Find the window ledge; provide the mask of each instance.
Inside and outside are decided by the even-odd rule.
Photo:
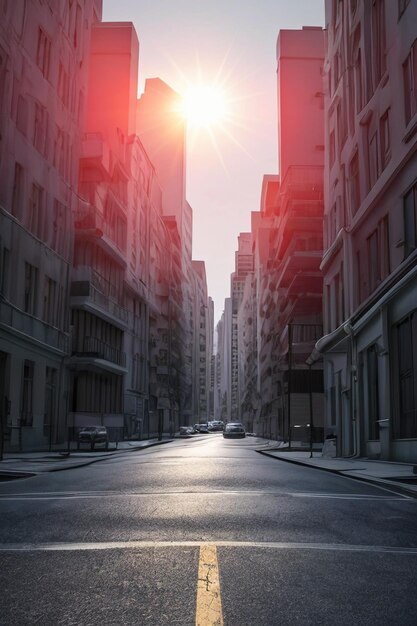
[[[405,134],[403,138],[404,143],[408,143],[413,137],[417,132],[417,117],[412,124],[408,129]]]

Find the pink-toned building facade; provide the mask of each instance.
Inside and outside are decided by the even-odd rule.
[[[324,34],[321,28],[303,26],[302,30],[280,31],[277,44],[278,146],[280,169],[279,175],[265,175],[262,188],[260,213],[254,223],[253,237],[254,271],[251,287],[247,285],[242,306],[247,309],[249,318],[240,310],[240,322],[244,329],[241,341],[257,350],[257,368],[253,367],[251,356],[247,349],[239,356],[247,361],[239,367],[245,380],[241,385],[243,402],[241,414],[249,429],[266,436],[284,440],[310,441],[310,422],[320,429],[323,425],[322,416],[323,385],[321,368],[311,370],[306,361],[322,331],[322,279],[319,265],[322,257],[324,133],[322,75],[324,59]],[[254,289],[256,293],[256,321],[252,318]]]
[[[192,380],[192,307],[197,296],[191,262],[192,236],[192,211],[185,199],[184,159],[170,174],[169,185],[157,157],[155,165],[141,140],[137,98],[139,43],[132,23],[101,23],[101,1],[61,3],[57,8],[29,0],[12,6],[5,2],[0,30],[0,395],[0,419],[7,447],[46,447],[76,435],[77,428],[86,424],[106,424],[112,440],[127,436],[141,437],[173,432],[191,416]],[[174,149],[185,154],[183,128]]]
[[[87,86],[89,41],[90,30],[101,18],[101,2],[97,0],[59,4],[53,12],[47,4],[29,0],[16,3],[1,2],[0,39],[0,325],[0,429],[7,445],[33,446],[50,445],[65,436],[69,396],[68,375],[65,362],[70,345],[69,285],[72,257],[72,216],[78,205],[78,156],[80,152]]]
[[[325,4],[326,12],[327,46],[325,68],[325,110],[326,138],[324,254],[321,268],[324,275],[324,337],[318,342],[315,357],[324,359],[326,399],[325,412],[325,431],[337,437],[337,454],[341,456],[355,455],[414,462],[417,457],[417,214],[416,152],[417,130],[416,70],[417,2],[363,1],[344,3],[327,0]]]

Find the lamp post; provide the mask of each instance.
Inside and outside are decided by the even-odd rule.
[[[310,458],[314,457],[313,456],[313,436],[314,432],[313,417],[313,413],[312,390],[312,380],[311,378],[312,374],[311,365],[310,363],[308,364],[309,370],[309,396],[310,418]]]

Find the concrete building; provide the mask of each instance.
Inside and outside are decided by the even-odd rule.
[[[252,233],[240,233],[238,237],[238,248],[235,252],[235,270],[231,276],[231,293],[232,313],[231,324],[232,322],[231,335],[231,371],[230,375],[231,385],[231,419],[235,421],[240,421],[239,373],[238,318],[238,313],[243,299],[243,295],[246,277],[253,272],[254,266],[252,248]]]
[[[126,348],[131,358],[136,352],[128,342],[129,329],[138,324],[139,341],[145,339],[146,325],[135,319],[146,320],[144,301],[131,280],[126,280],[129,254],[128,245],[128,226],[137,207],[133,206],[128,192],[129,174],[127,139],[135,130],[135,114],[139,51],[139,45],[133,25],[129,23],[99,23],[92,28],[89,63],[90,69],[85,133],[80,163],[79,208],[75,215],[75,241],[70,303],[71,311],[72,341],[71,357],[68,362],[71,373],[70,423],[74,428],[88,424],[103,424],[112,429],[112,438],[123,438],[125,398],[125,384],[133,362],[126,362]],[[130,403],[130,394],[127,403],[129,416],[142,417]],[[142,343],[142,359],[147,356]]]
[[[210,390],[211,368],[211,358],[213,351],[213,316],[212,307],[207,294],[207,285],[204,261],[193,261],[192,263],[195,274],[195,288],[194,309],[193,320],[194,318],[193,359],[193,371],[192,378],[195,382],[193,385],[193,409],[194,423],[201,422],[207,422],[210,418]]]
[[[239,367],[242,377],[240,395],[245,422],[258,433],[273,438],[307,443],[310,438],[310,423],[322,427],[322,374],[320,365],[309,368],[306,360],[322,330],[322,279],[319,266],[322,256],[324,136],[322,72],[324,57],[324,34],[321,28],[305,27],[301,30],[280,31],[277,43],[278,137],[280,174],[264,176],[260,211],[253,220],[252,229],[254,268],[252,284],[247,283],[239,318],[240,347],[239,357],[245,361]],[[256,349],[256,368],[250,348]]]
[[[226,421],[231,421],[231,406],[232,390],[231,385],[232,363],[232,302],[231,298],[225,298],[224,309],[221,319],[216,327],[217,337],[216,368],[215,412],[215,419]]]
[[[416,98],[417,2],[363,1],[341,3],[328,0],[325,4],[326,11],[327,47],[325,66],[325,112],[326,134],[325,195],[325,247],[321,266],[324,276],[324,337],[318,342],[313,357],[324,359],[326,401],[325,408],[325,432],[337,436],[337,454],[341,456],[359,455],[412,462],[417,460],[417,185],[417,102]]]
[[[173,337],[177,358],[175,365],[178,397],[177,405],[170,408],[177,413],[179,421],[184,425],[192,422],[192,412],[193,384],[197,384],[192,378],[193,327],[194,276],[192,266],[192,210],[185,197],[185,123],[179,112],[179,95],[162,81],[156,78],[146,80],[145,90],[137,104],[137,128],[138,134],[155,168],[162,190],[162,209],[165,219],[169,221],[171,232],[177,231],[176,269],[181,290],[171,314],[171,327],[176,329]]]
[[[159,132],[147,134],[145,109],[137,101],[139,43],[132,23],[101,23],[101,1],[87,0],[83,3],[64,3],[55,10],[33,1],[4,5],[0,27],[0,431],[9,447],[30,448],[50,446],[76,434],[77,427],[87,424],[104,424],[109,427],[111,438],[151,436],[175,432],[185,415],[192,416],[193,316],[197,296],[192,258],[192,210],[185,198],[184,122],[164,106],[175,93],[157,79],[150,84],[157,91]],[[207,325],[210,317],[204,272],[199,271],[198,297],[204,293]],[[174,116],[179,122],[164,153],[154,141],[167,140]],[[211,350],[212,340],[208,334],[205,349]],[[208,389],[209,366],[204,377]]]
[[[47,4],[29,0],[25,2],[2,3],[2,17],[0,25],[0,425],[1,448],[5,439],[6,446],[39,447],[61,441],[66,434],[69,399],[69,384],[66,360],[70,350],[69,286],[73,251],[73,212],[78,211],[78,168],[86,100],[90,30],[101,18],[101,2],[90,0],[81,3],[60,3],[53,12]]]

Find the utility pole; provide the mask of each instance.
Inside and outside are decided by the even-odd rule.
[[[288,387],[287,391],[288,403],[288,437],[289,449],[291,449],[291,389],[292,367],[292,324],[288,324],[288,383],[287,381]]]

